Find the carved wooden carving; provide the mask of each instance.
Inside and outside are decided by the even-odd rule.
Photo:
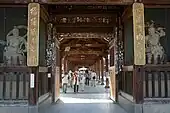
[[[114,34],[112,33],[59,33],[57,34],[60,41],[62,39],[77,38],[106,38],[108,41],[114,38]]]
[[[113,16],[97,15],[96,16],[94,15],[95,16],[89,15],[85,15],[81,16],[83,15],[68,16],[66,15],[65,17],[61,16],[55,16],[53,21],[57,24],[109,24],[114,23],[113,18]]]

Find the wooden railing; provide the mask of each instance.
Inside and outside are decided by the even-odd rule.
[[[144,98],[166,98],[170,97],[170,64],[155,64],[157,65],[151,64],[147,64],[146,66],[145,64],[143,71],[144,71],[143,82],[143,92]]]
[[[119,77],[119,89],[124,92],[130,94],[128,95],[133,95],[133,67],[129,66],[124,66],[123,71],[118,75]]]
[[[142,103],[144,99],[150,98],[154,99],[155,98],[170,98],[170,64],[147,64],[144,66],[126,66],[122,69],[124,70],[119,75],[119,90],[123,91],[123,92],[133,96],[134,101],[137,103]]]
[[[29,77],[31,70],[29,67],[25,66],[0,66],[0,103],[12,104],[15,103],[28,103],[29,85]]]

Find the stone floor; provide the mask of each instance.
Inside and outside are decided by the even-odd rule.
[[[84,92],[81,92],[76,94],[72,93],[73,91],[73,89],[69,88],[67,94],[61,94],[60,100],[56,103],[47,107],[48,108],[44,109],[39,110],[39,113],[126,113],[124,109],[122,109],[119,105],[115,104],[112,100],[109,99],[109,95],[108,91],[105,90],[104,86],[102,86],[98,85],[97,87],[86,86]]]

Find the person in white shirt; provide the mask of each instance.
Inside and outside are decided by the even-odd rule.
[[[81,91],[84,91],[85,82],[85,78],[86,79],[84,74],[82,73],[80,76],[80,83],[79,83]]]
[[[69,76],[67,72],[65,72],[62,78],[63,88],[63,92],[66,93],[67,91],[68,82],[69,80],[68,81],[69,77]]]
[[[96,74],[93,70],[92,73],[92,82],[91,86],[97,87],[96,86]]]

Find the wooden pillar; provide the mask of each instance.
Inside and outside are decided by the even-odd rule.
[[[105,88],[109,88],[109,84],[108,71],[108,56],[105,56],[105,66],[106,78],[106,84]]]
[[[98,81],[100,81],[100,60],[97,60],[97,69]]]
[[[61,50],[60,53],[60,87],[62,87],[62,61]]]
[[[110,82],[109,80],[110,84],[110,94],[111,92],[110,98],[114,100],[114,101],[118,100],[116,98],[116,82],[115,67],[115,63],[114,65],[115,61],[114,63],[115,55],[114,46],[111,46],[110,49],[110,64],[109,68]]]
[[[39,32],[40,16],[40,4],[36,3],[30,3],[28,6],[28,27],[27,44],[27,64],[31,69],[30,75],[29,92],[29,105],[37,105],[38,99],[38,76],[39,72],[38,68],[39,64]]]
[[[59,44],[56,48],[56,65],[55,78],[55,101],[54,99],[55,103],[59,98],[60,94],[60,57]]]
[[[64,64],[63,75],[66,71],[67,65],[67,61],[65,56],[63,62]]]
[[[133,25],[134,47],[134,65],[133,82],[133,93],[134,101],[137,103],[142,103],[143,101],[143,75],[144,77],[142,70],[143,65],[145,65],[145,37],[144,20],[144,4],[142,3],[135,3],[134,2],[132,11],[133,13]]]
[[[101,85],[104,85],[104,60],[102,56],[101,61]]]

